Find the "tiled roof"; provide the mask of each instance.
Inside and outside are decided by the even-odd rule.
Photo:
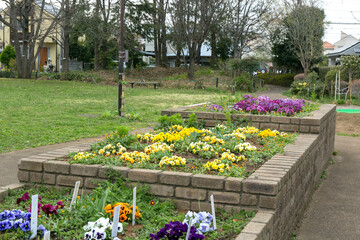
[[[326,41],[324,42],[323,43],[323,49],[332,50],[334,49],[334,45],[333,45],[330,43]]]

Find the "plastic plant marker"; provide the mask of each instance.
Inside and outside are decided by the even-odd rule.
[[[35,238],[37,234],[38,212],[38,195],[32,195],[31,212],[31,234],[30,239],[31,239]]]
[[[46,231],[44,234],[43,240],[50,240],[50,234],[51,236],[50,232],[51,233],[50,231]]]
[[[116,206],[114,210],[113,224],[112,225],[111,237],[117,237],[117,236],[118,230],[117,232],[118,227],[120,212],[121,206]]]
[[[75,186],[71,202],[70,207],[70,212],[72,211],[72,207],[76,202],[76,197],[77,199],[80,183],[80,181],[77,181],[75,184]]]
[[[215,209],[214,202],[214,198],[212,194],[210,197],[211,205],[211,207],[213,219],[213,225],[215,231],[217,229],[216,220]]]
[[[135,224],[135,220],[136,214],[135,216],[136,208],[136,187],[134,187],[133,192],[133,204],[132,219],[132,226],[136,225]]]

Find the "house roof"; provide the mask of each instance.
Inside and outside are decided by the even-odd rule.
[[[328,50],[333,50],[334,49],[334,45],[333,45],[330,43],[326,41],[324,42],[323,43],[323,49]]]
[[[360,55],[360,42],[358,42],[351,45],[345,46],[341,48],[335,50],[327,54],[328,57],[335,57],[345,55]]]

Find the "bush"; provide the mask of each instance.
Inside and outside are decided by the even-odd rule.
[[[11,45],[7,45],[4,49],[0,55],[0,62],[6,66],[7,67],[9,67],[10,60],[16,58],[16,54],[14,49]]]
[[[323,93],[324,89],[324,83],[320,81],[317,73],[316,72],[307,73],[304,80],[295,80],[291,85],[291,86],[290,90],[293,95],[295,95],[312,98],[312,99],[316,99],[321,97]]]
[[[166,115],[162,116],[158,118],[158,126],[156,126],[156,129],[165,129],[165,130],[174,125],[177,125],[184,126],[184,121],[179,113],[175,114],[170,116],[170,117]]]
[[[3,71],[0,71],[0,78],[15,78],[16,76],[15,72],[7,70]]]
[[[247,90],[251,92],[252,90],[252,83],[251,78],[249,73],[245,72],[241,73],[241,74],[234,78],[234,82],[236,86],[236,89],[241,90],[243,90],[246,85],[247,89]]]
[[[266,73],[262,74],[258,74],[257,77],[264,80],[265,84],[277,85],[286,87],[290,87],[294,80],[294,78],[295,74],[287,73],[289,74],[273,74]]]
[[[76,81],[95,82],[99,82],[103,79],[96,74],[87,72],[75,71],[71,71],[69,72],[58,73],[51,75],[51,79],[59,80]]]
[[[203,76],[208,77],[212,77],[214,75],[214,71],[210,68],[201,68],[201,69],[195,72],[195,77],[201,77]]]

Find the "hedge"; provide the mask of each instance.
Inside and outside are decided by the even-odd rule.
[[[287,73],[289,74],[275,74],[263,73],[265,74],[261,74],[257,75],[259,79],[263,79],[265,83],[266,84],[277,85],[286,87],[290,87],[294,79],[295,74]]]

